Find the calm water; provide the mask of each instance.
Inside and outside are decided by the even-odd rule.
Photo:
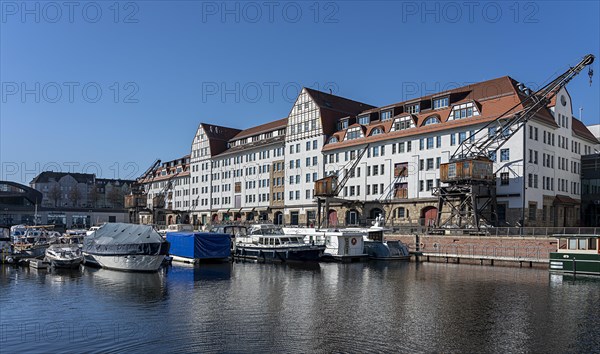
[[[0,353],[41,352],[133,352],[150,353],[173,352],[479,352],[559,352],[588,353],[600,350],[600,279],[553,276],[545,270],[428,263],[390,263],[287,265],[236,263],[200,266],[173,266],[155,274],[138,274],[83,268],[79,271],[51,272],[9,267],[0,267]]]

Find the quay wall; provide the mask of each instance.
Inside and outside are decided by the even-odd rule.
[[[507,237],[485,236],[450,236],[428,235],[390,235],[385,238],[388,240],[399,240],[408,245],[411,251],[420,251],[427,254],[432,253],[438,254],[441,256],[446,254],[459,255],[467,257],[474,257],[479,256],[486,257],[509,258],[520,258],[546,260],[549,258],[549,253],[555,251],[557,246],[557,239],[550,237]]]

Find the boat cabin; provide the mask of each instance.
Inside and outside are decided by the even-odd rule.
[[[255,241],[252,242],[255,244],[260,245],[283,246],[293,244],[304,244],[304,240],[303,237],[289,236],[271,236],[273,237],[265,236],[261,236]]]
[[[556,252],[550,252],[550,270],[560,272],[589,274],[596,275],[600,275],[600,235],[561,234],[554,236],[558,239]]]

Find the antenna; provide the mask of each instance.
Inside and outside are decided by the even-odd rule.
[[[580,107],[579,110],[579,120],[583,120],[582,113],[583,111],[583,107]]]

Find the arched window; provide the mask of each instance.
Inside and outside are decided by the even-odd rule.
[[[383,134],[383,130],[380,128],[374,128],[371,132],[371,134],[369,135],[373,136]]]
[[[337,143],[338,141],[337,137],[335,136],[333,136],[329,139],[329,143]]]
[[[428,125],[432,124],[436,124],[440,123],[440,121],[437,116],[429,116],[425,121],[423,125],[425,126]]]

